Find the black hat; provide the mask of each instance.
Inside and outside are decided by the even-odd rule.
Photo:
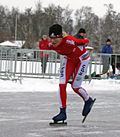
[[[62,38],[62,26],[58,24],[56,24],[52,25],[49,29],[49,37],[52,38]]]
[[[106,42],[111,42],[110,38],[109,40],[108,38]]]
[[[83,28],[79,28],[81,29],[77,32],[80,33],[86,33],[85,29]]]

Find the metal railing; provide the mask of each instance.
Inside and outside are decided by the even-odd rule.
[[[53,76],[54,76],[58,77],[59,75],[60,64],[61,59],[58,59],[58,56],[56,52],[52,51],[43,51],[44,54],[49,54],[49,56],[46,67],[46,72],[44,73],[42,72],[42,68],[43,66],[44,68],[44,62],[42,66],[41,58],[40,57],[40,53],[42,50],[23,49],[16,49],[4,48],[0,48],[0,77],[9,77],[11,76],[15,78],[16,77],[27,77],[44,78],[42,77],[51,78]]]
[[[1,47],[0,50],[0,78],[13,79],[20,79],[24,77],[35,78],[52,78],[53,76],[57,78],[59,77],[59,72],[60,72],[62,56],[59,56],[55,51],[51,51],[28,49],[14,49],[3,47]],[[118,75],[120,74],[120,69],[119,71],[120,65],[120,54],[106,54],[94,53],[90,53],[91,59],[89,65],[88,70],[86,73],[87,79],[91,80],[93,76],[92,75],[95,71],[95,74],[102,74],[103,67],[102,60],[103,56],[109,56],[109,66],[108,72],[111,72],[112,70],[112,63],[114,63],[115,70],[115,74]],[[42,71],[42,66],[43,68],[45,64],[41,62],[40,52],[43,51],[43,54],[49,54],[49,57],[46,65],[46,69],[45,73],[43,72]],[[44,63],[44,60],[43,61]]]
[[[104,64],[103,64],[103,60],[106,59],[108,60],[109,66],[109,67],[106,73],[115,73],[113,74],[115,75],[119,75],[120,73],[120,54],[108,54],[96,53],[92,53],[91,56],[91,65],[92,63],[91,69],[91,73],[96,72],[98,74],[105,74],[103,73],[104,69],[103,71],[103,65],[106,65]],[[113,72],[113,68],[114,68],[114,72]]]

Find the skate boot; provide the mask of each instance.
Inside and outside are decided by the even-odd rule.
[[[66,108],[60,108],[60,112],[57,116],[53,117],[54,123],[57,123],[59,121],[63,121],[64,124],[64,120],[68,119],[67,118],[66,113]]]
[[[89,112],[90,112],[92,107],[95,100],[96,99],[93,100],[90,96],[87,102],[86,100],[84,106],[82,113],[83,116],[87,116]]]

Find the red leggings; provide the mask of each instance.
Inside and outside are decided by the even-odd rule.
[[[90,98],[89,97],[86,91],[86,90],[81,87],[82,82],[86,73],[88,66],[89,58],[85,60],[83,60],[81,61],[80,59],[72,60],[65,58],[63,60],[63,64],[61,68],[60,76],[59,91],[59,98],[60,108],[66,108],[66,102],[67,96],[66,89],[67,83],[71,76],[72,76],[75,70],[75,74],[74,77],[72,81],[72,85],[71,85],[73,89],[78,95],[82,97],[84,101],[86,101]]]

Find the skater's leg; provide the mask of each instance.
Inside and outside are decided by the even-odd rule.
[[[67,83],[69,79],[73,73],[75,68],[74,63],[69,60],[65,58],[63,60],[63,64],[61,68],[60,75],[59,90],[59,100],[60,108],[66,108],[66,103],[67,95],[66,91]]]
[[[84,77],[86,73],[88,66],[89,59],[84,61],[79,62],[77,66],[75,75],[72,82],[72,85],[71,85],[74,91],[83,98],[84,101],[87,101],[89,99],[89,95],[88,95],[86,90],[85,89],[81,87],[82,82],[84,79]]]
[[[69,59],[68,61],[65,57],[63,60],[63,65],[61,69],[60,76],[59,91],[59,100],[60,108],[60,112],[57,116],[53,117],[53,119],[55,122],[59,121],[63,121],[67,119],[66,110],[66,104],[67,96],[66,89],[67,83],[69,79],[74,71],[74,67],[75,67]]]
[[[90,112],[91,108],[91,104],[93,103],[93,99],[87,94],[86,90],[81,87],[82,82],[86,73],[88,66],[88,64],[89,60],[85,60],[85,61],[80,62],[77,67],[75,76],[74,77],[72,84],[72,87],[75,92],[82,97],[85,102],[83,110],[82,115],[85,116]]]

